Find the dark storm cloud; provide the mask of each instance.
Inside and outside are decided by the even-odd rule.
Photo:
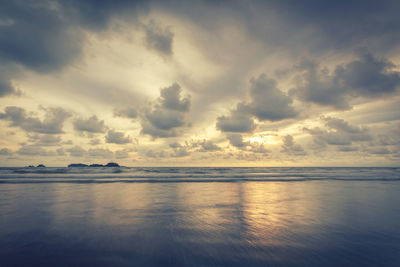
[[[282,20],[289,22],[291,26],[298,29],[305,28],[310,28],[315,30],[318,41],[309,48],[318,50],[341,49],[354,45],[367,44],[377,46],[381,49],[388,49],[396,47],[400,36],[400,18],[397,13],[400,8],[400,2],[395,0],[385,0],[381,1],[369,0],[354,0],[322,1],[316,0],[298,1],[294,0],[284,1],[273,0],[271,1],[258,1],[263,6],[271,8],[278,14]]]
[[[129,143],[132,141],[130,137],[129,136],[125,136],[123,132],[113,131],[115,130],[110,130],[107,132],[107,136],[106,134],[105,139],[107,143],[124,144]]]
[[[83,42],[85,38],[85,30],[98,31],[105,29],[114,16],[124,16],[130,19],[136,17],[138,12],[147,12],[147,1],[129,1],[121,0],[117,1],[105,0],[100,1],[92,0],[82,1],[78,0],[54,1],[42,0],[32,1],[14,0],[12,1],[1,1],[0,16],[0,62],[8,68],[18,66],[38,72],[45,73],[59,70],[81,56]],[[10,83],[12,79],[22,69],[18,69],[11,74],[5,76],[0,74],[0,97],[8,94],[17,93]]]
[[[47,134],[58,134],[63,133],[63,129],[62,131],[64,121],[71,115],[62,108],[40,108],[45,111],[45,116],[43,120],[42,120],[27,113],[23,108],[13,106],[9,106],[5,108],[5,112],[0,114],[0,119],[6,120],[10,121],[10,127],[18,127],[28,132],[33,132]]]
[[[394,92],[400,85],[400,72],[391,70],[396,66],[394,64],[386,59],[377,58],[367,51],[359,51],[359,59],[347,64],[344,67],[338,66],[335,72],[338,79],[342,80],[346,87],[351,88],[352,91],[361,96],[372,97]]]
[[[374,56],[366,50],[358,50],[358,59],[344,65],[338,65],[331,74],[327,68],[321,68],[316,62],[309,60],[304,60],[299,64],[295,68],[301,72],[300,80],[298,86],[290,91],[292,95],[296,96],[303,101],[307,101],[323,105],[331,106],[337,109],[347,109],[351,108],[349,101],[354,97],[378,97],[385,96],[396,91],[400,86],[400,73],[393,70],[395,65],[386,59],[378,58]]]
[[[0,31],[0,58],[4,61],[17,63],[37,71],[50,71],[61,68],[80,55],[82,42],[85,38],[82,30],[97,31],[105,29],[109,24],[110,20],[115,17],[131,19],[148,12],[151,4],[175,15],[188,17],[197,24],[211,29],[217,25],[216,21],[221,20],[221,14],[240,20],[254,36],[273,42],[280,43],[289,38],[266,38],[266,36],[279,37],[284,25],[284,32],[295,32],[299,29],[306,28],[311,28],[316,31],[315,35],[322,41],[317,45],[319,49],[341,48],[367,40],[378,40],[382,47],[395,46],[400,36],[400,21],[397,11],[400,7],[400,3],[396,1],[332,1],[328,2],[315,0],[302,2],[294,1],[230,1],[223,5],[205,1],[199,1],[195,3],[186,3],[182,1],[149,1],[131,1],[121,0],[117,1],[105,0],[99,1],[93,0],[39,1],[29,1],[16,0],[12,1],[2,1]],[[144,26],[148,46],[166,55],[172,54],[173,33],[169,29],[152,22]],[[266,18],[279,18],[281,31],[266,31],[264,25],[271,25]]]
[[[73,122],[74,128],[75,130],[80,131],[91,133],[102,133],[104,132],[106,127],[105,128],[104,120],[99,120],[96,115],[93,115],[93,116],[87,119],[78,118]]]
[[[290,155],[299,156],[303,156],[307,154],[304,150],[300,145],[295,143],[292,136],[290,135],[288,135],[283,137],[283,143],[281,152]]]
[[[327,117],[323,119],[328,130],[318,128],[310,129],[304,129],[312,135],[315,143],[321,146],[331,145],[336,146],[350,146],[354,142],[364,142],[372,140],[372,137],[368,128],[365,128],[351,125],[343,120],[341,119]]]
[[[110,20],[114,16],[133,18],[138,15],[139,12],[146,12],[148,9],[148,1],[142,0],[83,0],[61,0],[56,2],[58,2],[62,10],[61,11],[72,16],[82,26],[94,30],[101,30],[107,27]]]
[[[105,0],[101,1],[89,0],[81,1],[77,0],[55,1],[28,1],[16,0],[14,1],[2,1],[0,12],[0,17],[9,22],[5,25],[0,25],[0,59],[21,64],[36,71],[47,72],[61,67],[68,63],[80,54],[83,37],[81,29],[88,29],[94,31],[103,29],[108,26],[108,22],[114,15],[129,14],[131,17],[136,15],[135,12],[139,7],[145,6],[145,1],[111,1]]]
[[[229,116],[221,116],[217,118],[216,128],[223,132],[234,132],[239,133],[252,132],[255,128],[254,120],[251,117],[251,116],[243,104],[239,103],[235,109],[231,111]]]
[[[67,16],[66,17],[56,8],[57,2],[51,4],[47,1],[20,1],[2,1],[0,12],[0,16],[10,21],[8,25],[0,27],[0,59],[4,62],[10,62],[19,64],[37,71],[44,72],[59,68],[68,63],[80,52],[80,44],[82,36],[79,31],[72,29]]]
[[[146,43],[147,47],[156,51],[163,55],[170,56],[173,54],[173,40],[174,34],[170,31],[169,27],[164,28],[153,20],[148,23],[149,24],[144,24],[143,27],[145,31],[146,37]]]
[[[153,137],[170,137],[179,135],[178,128],[179,128],[187,125],[186,118],[186,114],[189,110],[190,106],[190,100],[188,97],[184,98],[181,97],[181,87],[175,82],[172,86],[160,89],[160,96],[153,104],[153,106],[146,110],[141,119],[142,133],[151,135]]]

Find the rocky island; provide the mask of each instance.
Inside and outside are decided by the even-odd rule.
[[[89,164],[91,165],[80,163],[73,163],[68,165],[68,167],[119,167],[121,166],[117,163],[113,162],[110,162],[105,165],[101,164]]]

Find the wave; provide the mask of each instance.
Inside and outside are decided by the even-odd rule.
[[[334,168],[330,167],[320,168],[312,168],[308,167],[300,168],[261,168],[257,167],[253,168],[225,168],[181,167],[131,167],[123,167],[119,168],[0,168],[0,183],[113,183],[117,182],[134,183],[168,183],[191,182],[283,182],[326,181],[400,181],[400,168]]]
[[[232,183],[255,182],[297,182],[320,181],[338,181],[355,182],[359,181],[378,182],[396,182],[400,181],[400,178],[330,178],[304,178],[278,179],[280,178],[264,179],[240,178],[234,179],[230,178],[220,179],[179,179],[170,178],[166,179],[36,179],[0,179],[0,184],[10,184],[33,183],[81,183],[86,184],[121,183]]]

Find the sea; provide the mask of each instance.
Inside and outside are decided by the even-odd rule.
[[[246,266],[400,266],[400,168],[220,168],[184,167],[54,168],[4,168],[0,169],[0,266]]]

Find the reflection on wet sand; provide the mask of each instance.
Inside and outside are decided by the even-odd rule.
[[[393,257],[392,250],[400,247],[392,242],[400,240],[396,224],[399,208],[394,205],[399,187],[396,183],[389,186],[377,183],[372,187],[367,183],[358,182],[357,187],[358,193],[354,193],[354,184],[335,182],[240,182],[236,183],[124,183],[102,184],[43,184],[39,186],[33,184],[3,185],[1,204],[3,214],[0,223],[0,236],[0,248],[6,249],[8,262],[23,264],[30,261],[73,265],[80,261],[91,265],[129,265],[133,262],[140,265],[176,266],[181,265],[210,265],[241,266],[245,263],[253,266],[269,264],[298,265],[334,265],[337,254],[344,258],[343,262],[355,261],[359,263],[382,262],[373,256],[385,255]],[[366,205],[368,197],[372,189],[374,202]],[[26,249],[27,245],[32,253],[18,258]],[[389,215],[391,219],[375,219]],[[351,214],[357,214],[362,218],[354,218]],[[391,237],[389,244],[383,237]]]

